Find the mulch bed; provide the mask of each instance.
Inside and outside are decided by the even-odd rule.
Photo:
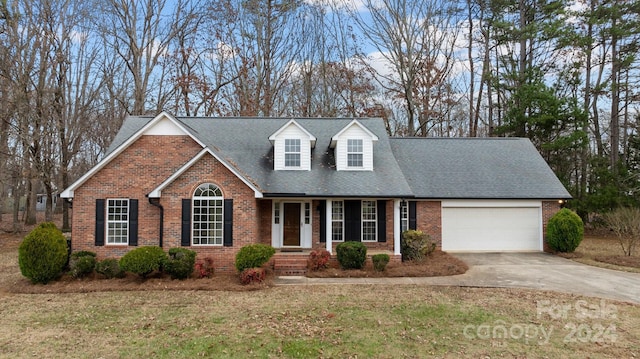
[[[419,277],[448,276],[462,274],[468,270],[468,265],[461,260],[442,251],[435,251],[422,262],[418,263],[411,262],[389,263],[385,271],[379,272],[374,270],[370,261],[367,261],[364,269],[360,270],[344,270],[338,267],[336,263],[329,268],[323,270],[307,272],[307,277],[318,278],[354,278],[397,277]]]

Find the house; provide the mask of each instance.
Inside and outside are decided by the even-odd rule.
[[[406,229],[419,229],[429,234],[445,251],[542,251],[544,228],[548,220],[570,196],[528,139],[514,138],[389,138],[381,118],[232,118],[176,117],[164,112],[154,117],[127,117],[103,160],[60,194],[73,202],[72,234],[74,250],[96,251],[99,257],[119,257],[136,246],[159,245],[165,248],[183,246],[214,259],[216,270],[232,270],[235,255],[242,246],[259,242],[281,249],[326,249],[333,253],[337,244],[344,241],[361,241],[372,251],[386,251],[399,260],[401,232]]]

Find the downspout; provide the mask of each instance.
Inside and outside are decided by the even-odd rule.
[[[163,226],[164,218],[164,209],[160,202],[159,198],[153,198],[149,197],[149,203],[154,206],[158,207],[160,211],[159,230],[159,247],[163,248],[163,230],[164,224]]]

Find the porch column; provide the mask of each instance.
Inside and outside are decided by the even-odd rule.
[[[401,255],[401,246],[400,241],[401,235],[400,231],[401,231],[400,208],[400,199],[395,199],[393,203],[393,225],[394,231],[393,229],[394,239],[394,255]]]
[[[329,253],[333,254],[332,251],[332,201],[330,200],[326,200],[326,209],[325,207],[326,212],[325,216],[326,220],[325,226],[326,226],[325,230],[326,236],[326,249]]]

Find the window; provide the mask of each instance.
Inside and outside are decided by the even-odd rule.
[[[275,224],[279,224],[280,222],[280,204],[279,202],[275,202],[274,207],[274,222]]]
[[[128,244],[129,226],[129,199],[107,199],[107,244]]]
[[[221,188],[209,183],[200,185],[194,193],[192,207],[192,241],[193,245],[223,245],[223,198]]]
[[[310,203],[306,202],[304,205],[304,223],[306,224],[310,224],[311,211],[310,208]]]
[[[376,201],[362,201],[362,242],[372,242],[377,241],[376,236],[376,232],[377,218],[376,211],[377,205]]]
[[[344,230],[343,226],[344,218],[344,202],[340,201],[332,201],[332,219],[331,217],[332,225],[332,233],[331,235],[332,241],[341,242],[344,238]]]
[[[285,167],[300,167],[301,163],[301,143],[300,139],[285,139]]]
[[[401,233],[409,229],[409,215],[408,204],[407,202],[403,200],[400,204],[400,227]]]
[[[363,139],[347,139],[347,167],[363,167]]]

